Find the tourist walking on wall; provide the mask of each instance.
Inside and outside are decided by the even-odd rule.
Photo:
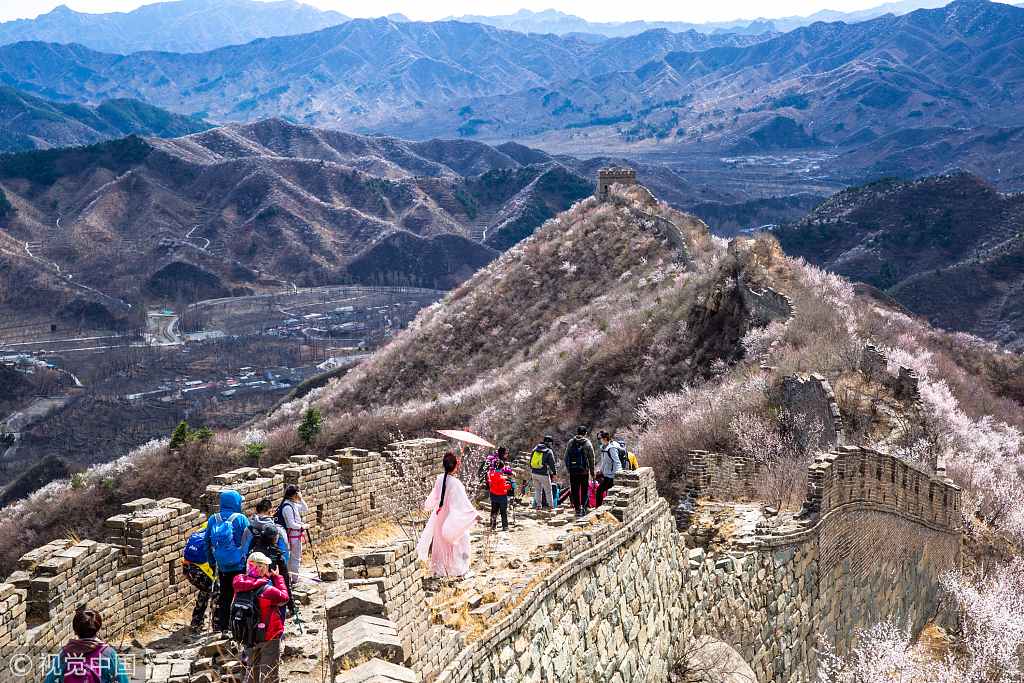
[[[189,581],[196,588],[197,593],[190,626],[193,634],[198,634],[202,632],[208,607],[214,584],[214,572],[208,561],[208,556],[206,540],[206,530],[207,524],[205,520],[201,527],[188,538],[184,547],[182,561],[184,574]]]
[[[442,463],[444,472],[437,477],[434,487],[422,506],[430,515],[417,545],[418,557],[425,562],[429,559],[434,576],[463,576],[470,568],[470,529],[479,517],[479,513],[473,506],[461,481],[456,476],[460,464],[454,453],[449,451],[444,456]]]
[[[556,460],[552,447],[555,439],[549,435],[545,435],[542,442],[533,449],[530,462],[532,482],[534,488],[533,505],[534,509],[553,509],[554,505],[552,489],[552,478],[556,473]]]
[[[44,683],[129,683],[128,673],[116,650],[97,637],[103,622],[99,612],[82,605],[77,608],[72,621],[72,628],[76,638],[70,640],[50,662]]]
[[[247,573],[234,577],[233,586],[237,602],[233,612],[232,635],[246,647],[247,676],[246,683],[278,683],[281,655],[281,639],[284,629],[283,607],[291,597],[284,579],[276,569],[271,568],[271,559],[264,554],[257,552],[249,556]],[[250,618],[245,609],[239,609],[239,604],[251,606],[254,601],[259,620]]]
[[[600,506],[603,502],[608,490],[614,485],[615,478],[623,468],[622,460],[624,456],[624,452],[620,445],[613,439],[613,434],[603,430],[599,435],[601,446],[600,470],[601,480],[597,492],[596,505]]]
[[[297,485],[291,484],[286,487],[284,499],[278,509],[275,519],[286,529],[289,549],[288,568],[292,578],[297,579],[300,571],[302,551],[302,537],[307,527],[303,522],[303,516],[308,512],[308,508]]]
[[[250,525],[243,537],[243,543],[248,557],[255,553],[261,553],[271,559],[271,568],[279,572],[284,580],[290,595],[292,588],[291,574],[288,567],[289,551],[286,532],[283,527],[279,526],[271,515],[272,502],[268,497],[257,502],[256,513],[250,521]],[[296,614],[296,608],[294,598],[289,598],[288,607],[291,614]]]
[[[207,550],[207,562],[216,573],[219,592],[212,625],[215,630],[225,631],[229,628],[228,619],[231,602],[233,598],[233,579],[245,571],[246,566],[242,538],[249,525],[249,520],[242,512],[243,496],[236,491],[228,489],[221,492],[219,498],[219,511],[208,518],[205,539]]]
[[[508,516],[509,496],[514,494],[514,485],[512,481],[514,473],[507,460],[507,448],[503,446],[498,448],[494,459],[489,461],[487,477],[487,484],[491,503],[490,526],[491,530],[495,530],[498,515],[500,514],[502,522],[502,531],[508,531]]]
[[[593,445],[587,437],[588,430],[587,426],[579,426],[576,434],[567,445],[564,458],[570,482],[570,495],[577,518],[585,515],[588,510],[588,491],[589,481],[594,473],[594,452]]]

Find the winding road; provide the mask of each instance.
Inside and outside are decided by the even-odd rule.
[[[207,238],[203,237],[199,237],[193,238],[193,234],[200,226],[198,223],[189,230],[185,236],[184,240],[201,240],[205,242],[205,245],[199,248],[205,251],[210,247],[211,241]]]

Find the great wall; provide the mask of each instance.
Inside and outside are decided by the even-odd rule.
[[[354,549],[344,561],[347,590],[375,589],[377,600],[344,593],[327,606],[336,682],[365,680],[343,668],[346,657],[372,643],[371,652],[407,670],[408,680],[461,681],[666,681],[668,666],[694,643],[722,642],[739,655],[760,682],[813,680],[816,637],[820,634],[845,652],[856,629],[893,616],[918,630],[936,611],[936,578],[958,561],[960,491],[948,480],[881,453],[841,446],[818,457],[810,468],[805,517],[793,528],[750,527],[716,549],[703,549],[657,492],[653,469],[626,473],[609,498],[610,518],[570,527],[545,549],[543,575],[499,613],[480,636],[466,643],[459,632],[431,622],[423,586],[425,575],[408,542],[384,548]],[[125,512],[107,521],[110,536],[103,541],[56,541],[27,554],[0,589],[0,648],[32,656],[55,650],[70,634],[69,619],[75,605],[86,601],[104,611],[110,633],[131,633],[160,611],[189,600],[192,590],[179,571],[183,541],[207,512],[174,499],[144,500],[125,504]],[[407,504],[402,477],[432,476],[446,442],[429,439],[395,444],[392,454],[347,450],[328,458],[304,455],[267,469],[243,468],[221,475],[207,488],[203,508],[223,486],[242,491],[249,506],[264,495],[278,496],[286,483],[299,483],[310,505],[314,534],[321,539],[351,536],[396,513],[395,505]],[[693,463],[698,505],[715,487],[723,468],[706,467],[712,454],[688,454]],[[163,681],[232,681],[208,668]],[[732,468],[732,483],[742,488],[743,469]],[[400,475],[393,462],[400,450],[407,465]],[[369,605],[363,617],[352,605]]]
[[[602,512],[554,529],[553,540],[536,549],[532,579],[505,602],[484,610],[483,628],[469,635],[438,620],[427,599],[432,585],[409,540],[345,548],[339,585],[324,600],[329,680],[335,683],[579,681],[665,683],[675,662],[713,651],[733,668],[731,680],[755,680],[761,683],[802,683],[814,680],[819,637],[843,653],[853,645],[857,630],[892,617],[916,632],[938,615],[938,576],[957,565],[960,555],[961,492],[939,467],[913,465],[887,454],[844,444],[842,420],[828,381],[814,374],[783,378],[782,404],[822,423],[821,452],[810,465],[801,513],[786,518],[751,501],[764,472],[753,460],[699,451],[678,454],[687,492],[674,508],[659,493],[650,467],[620,474]],[[189,602],[194,592],[179,568],[183,544],[226,487],[244,494],[248,514],[260,497],[280,498],[285,484],[299,484],[310,507],[308,520],[319,543],[352,538],[386,521],[404,518],[420,505],[408,492],[422,489],[437,473],[447,441],[420,439],[395,443],[381,453],[346,448],[331,456],[295,455],[286,463],[264,468],[240,468],[214,478],[195,507],[177,499],[135,500],[106,522],[107,537],[100,540],[57,540],[26,554],[0,588],[0,647],[10,661],[54,651],[70,636],[70,618],[75,606],[86,601],[103,612],[109,641],[124,640],[163,612]],[[239,663],[216,648],[183,665],[146,667],[146,679],[158,683],[223,683],[239,681]],[[916,378],[906,367],[890,374],[884,354],[870,345],[864,351],[860,371],[911,403],[917,399]],[[741,293],[749,312],[765,323],[790,317],[793,305],[783,294],[742,284]],[[0,668],[0,683],[39,681],[38,668],[29,666],[21,675],[10,667]],[[728,520],[729,532],[708,532],[707,519]]]

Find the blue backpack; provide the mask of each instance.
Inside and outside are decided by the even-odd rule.
[[[207,548],[204,528],[197,531],[190,535],[185,545],[183,553],[184,560],[193,564],[203,564],[208,561],[207,554]]]
[[[210,517],[208,526],[213,554],[219,572],[245,567],[245,558],[241,548],[234,538],[234,529],[233,520],[241,513],[234,513],[225,521],[220,514],[220,512]]]

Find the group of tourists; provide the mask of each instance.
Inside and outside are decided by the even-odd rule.
[[[203,632],[207,610],[212,606],[211,629],[233,639],[244,648],[245,683],[278,683],[282,638],[287,614],[299,618],[292,588],[302,580],[301,560],[304,537],[308,542],[308,526],[302,521],[309,510],[297,485],[288,485],[277,508],[269,497],[258,501],[251,519],[243,513],[244,497],[230,488],[219,494],[219,507],[185,543],[182,562],[184,574],[197,590],[190,628],[194,636]],[[598,433],[600,448],[596,451],[583,425],[566,444],[561,460],[567,474],[567,484],[555,483],[559,467],[554,437],[546,435],[528,455],[534,509],[554,511],[567,494],[578,519],[602,504],[620,472],[637,468],[636,456],[608,430]],[[436,576],[457,577],[468,573],[471,561],[470,530],[481,517],[458,475],[461,461],[451,450],[443,456],[442,470],[423,506],[430,514],[416,548]],[[83,605],[77,609],[72,622],[75,637],[53,658],[44,683],[129,683],[128,674],[116,651],[98,637],[103,622],[100,613]],[[490,501],[490,529],[495,531],[500,517],[502,531],[509,531],[509,504],[517,495],[515,477],[507,448],[501,447],[488,456],[479,475],[485,477]]]
[[[600,448],[597,454],[588,436],[589,431],[586,426],[580,426],[565,448],[563,460],[568,477],[568,486],[560,486],[554,482],[557,470],[553,436],[546,435],[530,454],[530,466],[533,491],[533,508],[541,510],[555,510],[567,492],[577,518],[586,515],[592,507],[599,507],[612,487],[618,474],[623,471],[636,469],[638,465],[635,454],[627,450],[623,441],[607,430],[598,433]]]
[[[259,500],[251,518],[242,513],[244,497],[234,489],[220,492],[218,511],[210,516],[186,541],[182,561],[184,574],[197,590],[190,628],[193,635],[203,633],[206,613],[212,602],[212,629],[242,645],[246,674],[245,683],[278,683],[281,654],[281,640],[287,614],[299,617],[292,588],[303,579],[300,572],[303,538],[308,539],[308,528],[302,517],[309,511],[298,486],[288,485],[277,508],[269,497]],[[97,637],[103,619],[97,611],[81,605],[74,615],[72,626],[76,636],[52,660],[44,683],[129,683],[128,675],[115,650]]]
[[[566,445],[562,459],[568,478],[567,485],[554,482],[559,470],[554,437],[547,434],[529,454],[530,484],[533,490],[533,509],[555,512],[567,492],[577,519],[584,517],[593,508],[601,507],[620,472],[638,469],[637,457],[611,431],[601,431],[598,435],[600,447],[597,452],[588,436],[589,428],[581,425]],[[471,563],[470,530],[480,517],[457,474],[462,463],[454,452],[448,451],[443,458],[443,469],[422,508],[430,514],[417,546],[419,557],[428,563],[436,576],[453,577],[466,575]],[[486,458],[479,476],[485,477],[490,504],[490,530],[495,531],[500,516],[502,531],[509,531],[509,505],[517,496],[514,474],[507,447],[501,446]]]

